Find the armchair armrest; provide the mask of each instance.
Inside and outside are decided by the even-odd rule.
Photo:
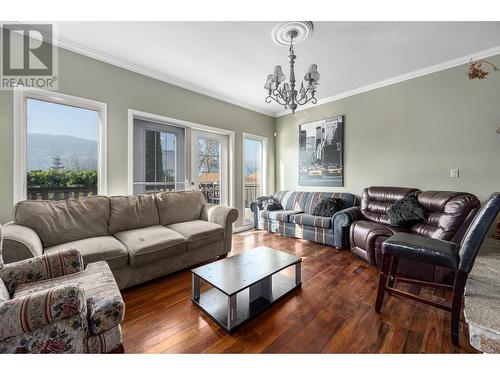
[[[3,256],[5,264],[31,258],[37,256],[43,255],[43,246],[40,238],[35,231],[28,227],[12,223],[3,226],[2,229],[4,241],[3,242]]]
[[[232,224],[237,220],[238,216],[238,212],[235,208],[227,207],[220,205],[206,203],[202,209],[201,215],[201,219],[207,221],[218,224],[225,228],[224,247],[225,252],[231,252],[232,238]]]
[[[8,290],[12,294],[17,286],[33,282],[62,276],[82,271],[84,269],[82,257],[79,251],[74,249],[67,249],[13,263],[5,264],[0,271],[0,276]]]
[[[334,214],[332,218],[332,222],[334,230],[334,246],[339,248],[343,248],[345,249],[349,248],[349,228],[351,224],[355,221],[362,219],[363,217],[360,207],[355,206],[339,211]]]
[[[44,326],[52,324],[54,322],[69,318],[83,313],[86,310],[84,292],[75,284],[66,284],[53,288],[31,293],[22,297],[10,299],[0,306],[0,340],[25,333],[34,331]]]

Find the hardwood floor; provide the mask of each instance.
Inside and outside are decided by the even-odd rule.
[[[123,295],[126,305],[126,316],[122,325],[124,346],[127,353],[471,353],[476,351],[469,345],[466,324],[461,322],[460,347],[452,346],[450,336],[450,318],[448,313],[412,301],[386,296],[381,315],[375,314],[374,307],[378,277],[378,270],[346,251],[315,243],[252,230],[234,235],[232,255],[257,246],[264,245],[303,257],[302,287],[231,335],[227,334],[191,303],[191,277],[189,269],[124,291]],[[433,292],[419,287],[411,286],[406,290],[428,297]],[[434,298],[444,298],[443,292],[434,292]]]

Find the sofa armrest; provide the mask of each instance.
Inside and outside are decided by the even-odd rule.
[[[40,328],[51,324],[56,321],[64,320],[77,315],[83,315],[86,309],[84,291],[75,284],[65,284],[56,287],[31,293],[21,297],[8,300],[0,307],[0,340],[34,331]]]
[[[203,220],[215,223],[220,225],[224,227],[229,226],[237,220],[238,216],[238,211],[234,208],[215,204],[205,203],[202,209],[201,218]]]
[[[82,256],[78,250],[68,249],[43,255],[17,262],[6,264],[0,271],[0,277],[3,281],[9,292],[13,293],[17,286],[33,282],[62,276],[82,271],[84,270]]]
[[[362,219],[363,217],[360,207],[352,207],[339,211],[333,215],[332,220],[334,231],[334,246],[338,248],[342,248],[346,249],[349,248],[349,228],[351,224],[355,221]]]
[[[2,226],[3,238],[3,258],[5,263],[10,263],[19,261],[42,255],[43,253],[43,246],[39,236],[35,231],[28,227],[12,223]]]
[[[227,207],[220,205],[205,203],[202,209],[201,218],[203,220],[218,224],[225,228],[224,249],[227,253],[231,251],[232,241],[232,225],[237,219],[239,215],[238,211],[235,208]]]
[[[253,213],[254,223],[254,228],[257,229],[261,229],[263,228],[259,228],[259,211],[262,211],[261,203],[269,199],[274,199],[274,196],[260,196],[262,197],[258,197],[255,201],[251,203],[250,208]]]

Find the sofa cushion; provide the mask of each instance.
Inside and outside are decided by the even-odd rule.
[[[48,247],[57,245],[86,238],[102,236],[108,235],[109,207],[109,198],[101,196],[92,196],[83,198],[55,201],[22,201],[16,204],[14,208],[14,222],[32,229],[39,235],[44,247]]]
[[[217,224],[202,220],[194,220],[173,224],[167,227],[179,233],[188,241],[188,251],[210,243],[224,240],[225,228]]]
[[[128,264],[128,254],[127,250],[123,244],[115,238],[111,236],[102,236],[100,237],[93,237],[76,241],[69,242],[46,248],[45,248],[44,253],[56,252],[65,249],[76,249],[81,253],[85,265],[95,262],[102,261],[106,261],[112,269],[120,268]]]
[[[315,227],[328,228],[332,227],[332,217],[326,217],[316,216],[308,214],[298,214],[289,216],[289,221],[296,224],[311,226]]]
[[[293,210],[280,210],[276,211],[263,211],[259,212],[260,217],[267,220],[273,220],[285,222],[288,222],[289,220],[290,215],[298,214],[303,213],[303,211]]]
[[[339,210],[340,205],[340,201],[336,198],[330,197],[332,198],[324,198],[318,202],[318,203],[314,209],[313,214],[314,216],[331,217]]]
[[[119,239],[128,249],[131,266],[140,266],[174,255],[180,254],[186,250],[187,241],[182,235],[170,229],[158,225],[149,227],[136,229],[115,233],[115,237]]]
[[[387,211],[387,213],[390,223],[395,226],[407,228],[413,224],[423,221],[425,218],[424,211],[423,207],[419,204],[416,195],[410,195],[393,204]]]
[[[418,194],[419,190],[417,189],[401,187],[386,187],[376,186],[364,189],[361,204],[361,210],[364,217],[369,220],[383,224],[390,225],[389,219],[387,215],[387,211],[394,203],[410,194]]]
[[[322,200],[328,198],[334,198],[339,201],[339,205],[338,210],[342,210],[354,206],[359,202],[356,196],[350,193],[342,193],[320,192],[311,192],[308,196],[307,200],[304,207],[304,212],[311,214],[314,214],[314,210],[318,203]]]
[[[109,233],[112,234],[132,229],[147,227],[160,224],[159,217],[154,194],[148,195],[126,196],[113,196],[109,197],[110,208],[109,229]]]
[[[183,191],[181,192],[165,192],[156,194],[156,203],[158,208],[160,220],[160,224],[166,226],[171,224],[201,219],[200,218],[202,208],[205,203],[204,195],[199,191]]]
[[[300,211],[304,212],[306,203],[311,193],[307,192],[291,191],[282,191],[275,193],[274,198],[282,205],[285,210],[293,210]]]

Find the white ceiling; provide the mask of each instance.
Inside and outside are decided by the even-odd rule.
[[[281,65],[288,76],[287,48],[276,45],[271,39],[270,34],[274,22],[59,22],[57,30],[61,46],[202,93],[271,115],[277,115],[283,110],[279,105],[264,103],[266,93],[263,87],[267,73],[271,73],[274,65]],[[480,52],[489,55],[500,52],[500,22],[314,22],[314,33],[308,40],[296,46],[296,77],[301,80],[310,63],[316,63],[321,76],[317,98],[326,101],[352,91],[424,69],[445,63],[442,67],[465,62],[464,58]]]

